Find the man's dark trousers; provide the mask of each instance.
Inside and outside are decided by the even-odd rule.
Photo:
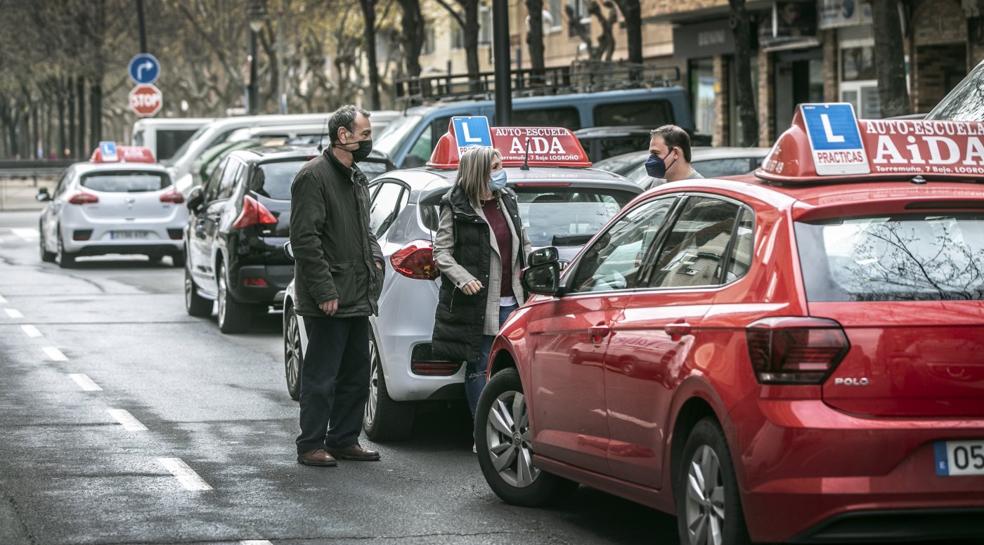
[[[369,317],[336,318],[332,317],[304,317],[304,322],[309,341],[303,362],[300,387],[300,420],[301,432],[296,441],[298,455],[320,448],[345,448],[357,443],[368,395],[370,362],[369,345]]]

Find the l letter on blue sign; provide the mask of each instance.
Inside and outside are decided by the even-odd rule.
[[[834,103],[832,104],[801,104],[800,109],[810,144],[817,175],[837,175],[870,174],[870,167],[853,107],[850,103]]]
[[[492,147],[493,145],[489,121],[486,116],[469,116],[465,117],[452,117],[451,121],[453,125],[456,141],[459,152],[464,149],[471,147]]]

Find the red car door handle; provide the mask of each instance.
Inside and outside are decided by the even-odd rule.
[[[667,324],[664,328],[667,334],[669,334],[672,339],[677,339],[683,336],[691,334],[692,328],[690,324],[685,322],[674,322],[676,323]]]
[[[606,325],[600,324],[601,325],[592,326],[589,331],[592,338],[593,342],[600,343],[602,339],[610,334],[610,327]]]

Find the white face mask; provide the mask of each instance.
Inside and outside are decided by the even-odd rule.
[[[503,168],[492,173],[490,178],[489,185],[490,190],[495,191],[499,191],[505,188],[508,180],[506,171]]]

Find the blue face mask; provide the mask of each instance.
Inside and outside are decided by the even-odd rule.
[[[671,168],[676,161],[675,160],[668,165],[664,162],[663,158],[653,154],[651,154],[645,165],[647,173],[650,177],[657,178],[664,178],[668,169]]]
[[[501,169],[492,173],[490,179],[489,186],[490,190],[495,191],[500,191],[506,187],[507,183],[507,175],[505,169]]]

